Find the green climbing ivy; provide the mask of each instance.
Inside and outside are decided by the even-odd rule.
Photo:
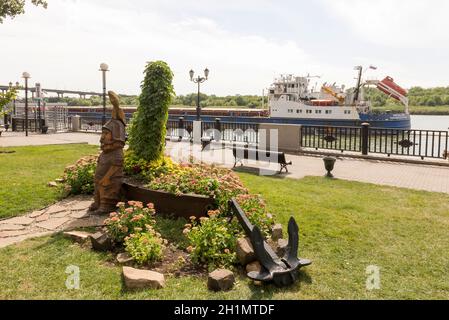
[[[129,146],[139,158],[149,161],[158,160],[163,156],[165,144],[166,129],[166,125],[168,118],[168,109],[174,95],[174,91],[172,83],[173,77],[173,73],[167,64],[163,61],[149,62],[144,71],[145,77],[141,87],[142,92],[139,98],[139,103],[137,111],[134,115],[129,130]]]

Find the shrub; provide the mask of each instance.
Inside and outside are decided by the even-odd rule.
[[[169,174],[179,169],[179,165],[175,164],[169,157],[163,157],[159,159],[150,162],[138,157],[133,151],[129,150],[125,153],[124,166],[124,170],[127,176],[135,176],[143,179],[148,182],[163,175]]]
[[[141,87],[142,92],[139,98],[139,103],[137,111],[133,117],[129,131],[129,143],[130,149],[134,151],[138,157],[150,162],[156,160],[160,159],[163,155],[165,145],[166,125],[168,118],[168,109],[174,94],[172,82],[173,78],[173,74],[168,65],[162,61],[158,61],[148,63],[145,70],[145,77]]]
[[[266,238],[271,234],[272,227],[274,224],[274,220],[271,214],[267,213],[266,205],[261,197],[257,195],[239,195],[236,199],[238,203],[247,216],[251,223],[259,228]]]
[[[155,223],[154,217],[155,213],[154,205],[150,203],[145,208],[142,203],[143,202],[129,201],[127,208],[125,203],[117,203],[118,211],[111,213],[109,218],[105,220],[105,225],[110,236],[118,243],[122,243],[127,236],[136,233],[144,233],[152,230]]]
[[[190,163],[188,164],[182,164],[180,169],[166,175],[162,175],[149,183],[148,187],[154,190],[160,190],[176,194],[195,194],[215,197],[217,206],[222,212],[226,212],[228,201],[235,196],[242,194],[247,194],[248,190],[242,184],[238,176],[228,169],[218,167],[213,165],[197,164]]]
[[[140,233],[131,234],[130,236],[125,238],[125,249],[134,260],[139,264],[151,263],[162,260],[163,255],[164,243],[165,241],[161,238],[160,234],[156,233],[153,228],[148,228],[146,232]]]
[[[67,192],[72,195],[89,194],[93,194],[94,190],[94,177],[96,169],[97,162],[98,156],[89,156],[79,159],[75,165],[67,167],[65,170],[64,176]]]
[[[236,249],[237,235],[239,232],[238,226],[235,222],[231,222],[226,218],[219,215],[219,211],[211,211],[209,214],[210,218],[201,218],[199,222],[192,216],[192,223],[187,225],[184,231],[192,245],[187,249],[191,255],[192,261],[196,264],[206,264],[211,269],[218,267],[229,267],[236,263]]]

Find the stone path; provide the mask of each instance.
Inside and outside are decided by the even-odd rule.
[[[3,220],[0,220],[0,248],[2,248],[28,239],[50,235],[65,230],[72,230],[80,228],[102,226],[104,221],[108,215],[100,216],[96,216],[88,214],[88,209],[92,202],[92,197],[80,196],[68,198],[47,208],[33,212],[24,216],[17,217]]]
[[[0,147],[32,146],[43,145],[56,145],[63,144],[86,143],[93,145],[99,145],[100,138],[99,134],[89,133],[74,133],[68,133],[46,134],[46,135],[30,133],[30,135],[26,138],[25,133],[17,132],[3,132],[0,138]]]

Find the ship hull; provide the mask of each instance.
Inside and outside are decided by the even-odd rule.
[[[237,117],[225,116],[219,117],[222,122],[247,123],[262,123],[285,124],[320,126],[337,126],[350,127],[361,126],[362,123],[370,123],[371,127],[376,128],[381,128],[405,130],[409,130],[411,127],[411,121],[410,116],[405,114],[397,115],[372,115],[368,114],[366,115],[362,115],[360,119],[356,120],[323,119],[280,118],[272,117]],[[200,118],[204,121],[211,122],[215,121],[217,117],[209,116],[203,116]],[[187,116],[183,116],[185,120],[190,121],[196,120],[195,116],[185,115]],[[177,120],[181,116],[170,115],[170,120]]]
[[[292,118],[270,117],[233,116],[218,116],[221,120],[222,122],[239,123],[263,123],[286,124],[302,125],[321,126],[337,126],[350,127],[359,126],[363,123],[370,123],[371,127],[376,128],[382,128],[408,130],[411,128],[411,122],[410,115],[404,114],[361,114],[359,119],[334,119]],[[187,121],[192,121],[196,120],[196,115],[169,114],[170,120],[178,120],[181,116]],[[102,119],[102,113],[98,112],[92,112],[90,113],[82,113],[81,116]],[[211,122],[216,120],[217,116],[205,115],[200,118],[204,121]],[[126,116],[129,120],[132,116],[132,113],[127,112]],[[79,114],[78,112],[69,112],[69,115],[73,116]]]

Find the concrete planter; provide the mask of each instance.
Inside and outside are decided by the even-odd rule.
[[[123,183],[123,191],[126,198],[128,200],[140,201],[146,204],[149,203],[154,203],[157,214],[170,215],[177,217],[182,217],[188,220],[192,215],[198,218],[207,216],[208,211],[214,209],[215,203],[215,199],[209,197],[197,195],[183,195],[177,196],[177,195],[162,191],[155,191],[128,183]]]

